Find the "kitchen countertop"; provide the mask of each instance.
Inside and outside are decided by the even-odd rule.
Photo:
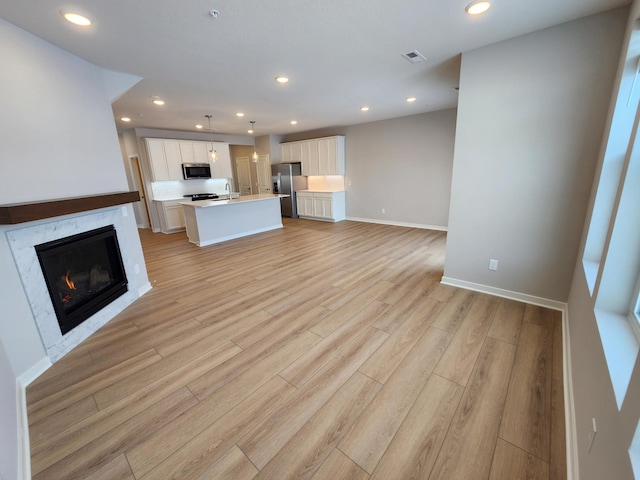
[[[182,205],[202,208],[209,207],[215,207],[232,204],[236,204],[259,201],[289,197],[289,195],[281,194],[255,194],[253,195],[247,195],[235,197],[230,200],[226,199],[218,200],[208,200],[188,201],[180,202]]]

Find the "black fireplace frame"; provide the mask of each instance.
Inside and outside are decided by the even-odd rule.
[[[35,246],[37,254],[58,322],[62,334],[65,334],[118,298],[128,291],[128,283],[114,224],[96,229]],[[45,260],[49,257],[56,255],[62,250],[66,249],[71,244],[78,246],[105,239],[112,240],[108,243],[115,253],[112,259],[119,268],[122,275],[122,279],[117,280],[106,289],[93,297],[90,302],[78,305],[66,312],[58,291],[54,287],[54,279],[55,273],[48,265]]]

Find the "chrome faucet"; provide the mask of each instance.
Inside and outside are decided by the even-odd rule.
[[[228,190],[228,200],[231,200],[231,191],[230,184],[228,183],[226,183],[225,188],[225,190]]]

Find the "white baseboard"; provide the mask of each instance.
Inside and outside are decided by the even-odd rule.
[[[448,285],[501,297],[514,300],[555,310],[564,311],[567,305],[566,303],[526,294],[511,291],[489,286],[443,276],[440,283]]]
[[[48,357],[45,357],[16,379],[16,397],[18,429],[18,479],[23,480],[31,480],[30,449],[30,445],[27,413],[26,392],[26,387],[48,369],[52,364]]]
[[[562,315],[563,349],[563,387],[565,418],[565,425],[567,472],[567,480],[579,480],[578,465],[577,436],[575,415],[569,334],[568,321],[568,307],[566,303],[511,291],[443,276],[440,283],[452,286],[522,302],[561,311]]]
[[[563,378],[564,396],[565,418],[566,451],[567,467],[567,480],[579,480],[577,434],[574,404],[573,379],[572,378],[571,355],[569,331],[568,307],[564,308],[562,314],[563,352]]]
[[[423,229],[441,231],[448,231],[447,227],[431,225],[419,224],[402,222],[386,221],[375,219],[371,219],[355,217],[347,217],[346,220],[368,223],[381,224],[386,225],[406,227],[416,228]]]

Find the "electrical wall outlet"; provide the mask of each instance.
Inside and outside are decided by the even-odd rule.
[[[498,270],[498,263],[499,263],[497,259],[490,259],[489,262],[489,270],[496,271]]]
[[[382,208],[381,211],[382,214],[386,213],[385,212],[385,208]]]

